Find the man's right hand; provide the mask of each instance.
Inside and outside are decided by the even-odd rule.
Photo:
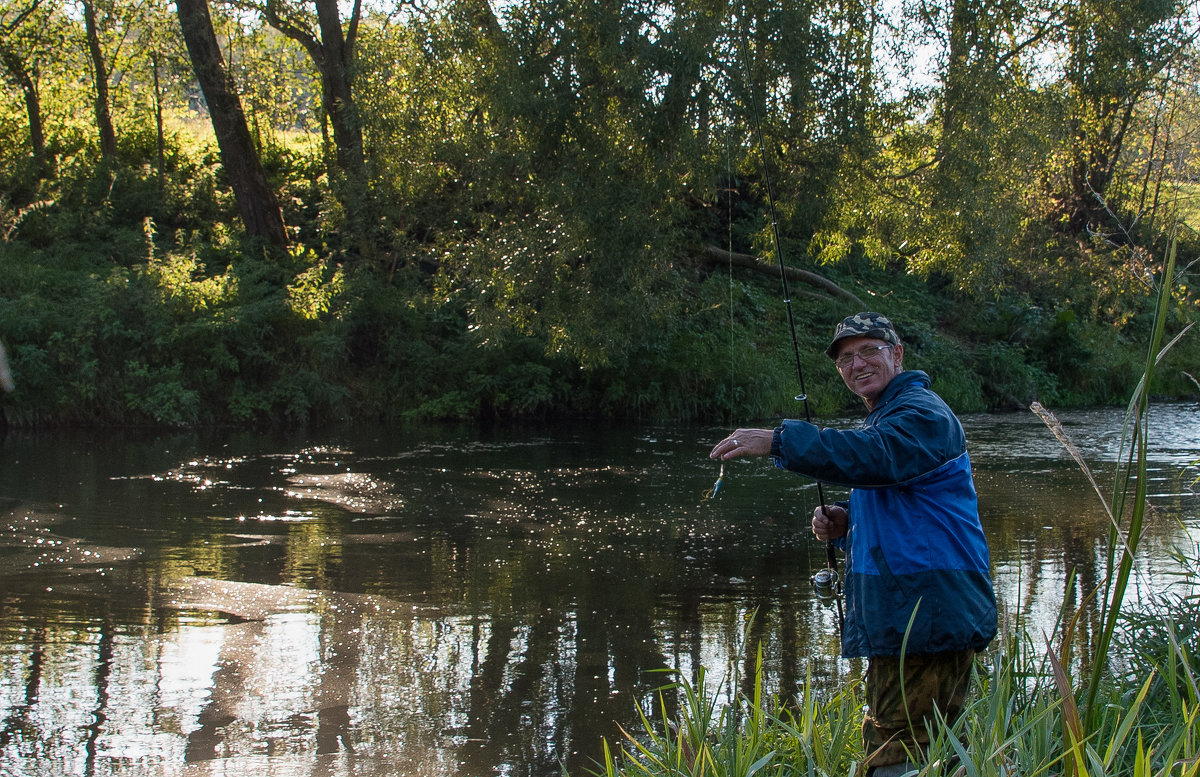
[[[815,536],[822,541],[826,541],[843,537],[848,533],[848,509],[839,505],[818,506],[814,511],[812,522],[812,529]]]

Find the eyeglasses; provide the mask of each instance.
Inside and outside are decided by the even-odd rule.
[[[869,361],[881,355],[884,350],[894,348],[893,344],[885,344],[887,345],[868,346],[851,353],[844,354],[838,357],[835,361],[836,368],[842,370],[849,368],[853,363],[856,356],[863,361]]]

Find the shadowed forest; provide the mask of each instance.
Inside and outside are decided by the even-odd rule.
[[[804,387],[818,416],[855,407],[823,352],[834,322],[861,309],[889,314],[907,342],[906,367],[924,369],[956,411],[1020,408],[1035,399],[1050,407],[1125,403],[1142,375],[1158,291],[1169,293],[1166,338],[1185,333],[1154,374],[1153,396],[1194,401],[1200,394],[1200,344],[1186,325],[1200,319],[1195,261],[1200,254],[1200,7],[1195,0],[857,0],[621,2],[433,0],[391,4],[238,0],[0,0],[0,331],[17,388],[0,399],[7,424],[309,425],[341,420],[610,418],[705,422],[794,414],[798,380],[788,313],[794,321]],[[1162,276],[1170,242],[1177,247],[1176,272]]]

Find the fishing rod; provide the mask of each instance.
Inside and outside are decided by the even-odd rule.
[[[771,222],[771,233],[778,263],[783,299],[786,311],[800,391],[795,400],[802,403],[805,422],[813,423],[806,390],[804,375],[791,301],[790,291],[779,234],[777,214],[770,169],[770,162],[765,143],[763,128],[750,65],[748,34],[746,27],[746,9],[743,4],[742,29],[743,63],[746,75],[746,83],[762,165]],[[844,617],[841,600],[841,588],[834,545],[831,539],[826,544],[826,567],[813,574],[812,581],[820,594],[832,597],[836,603],[840,632],[844,632]],[[816,484],[820,507],[824,513],[826,503],[822,483],[817,479]]]

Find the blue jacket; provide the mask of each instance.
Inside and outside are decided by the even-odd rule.
[[[772,453],[777,465],[827,483],[851,487],[849,532],[838,544],[846,553],[845,575],[846,619],[842,642],[843,656],[899,655],[907,633],[906,653],[923,654],[970,649],[981,650],[996,636],[997,612],[991,579],[988,545],[982,529],[962,425],[942,399],[929,389],[929,377],[922,371],[903,371],[890,382],[860,430],[822,429],[802,421],[787,420],[775,431]]]

